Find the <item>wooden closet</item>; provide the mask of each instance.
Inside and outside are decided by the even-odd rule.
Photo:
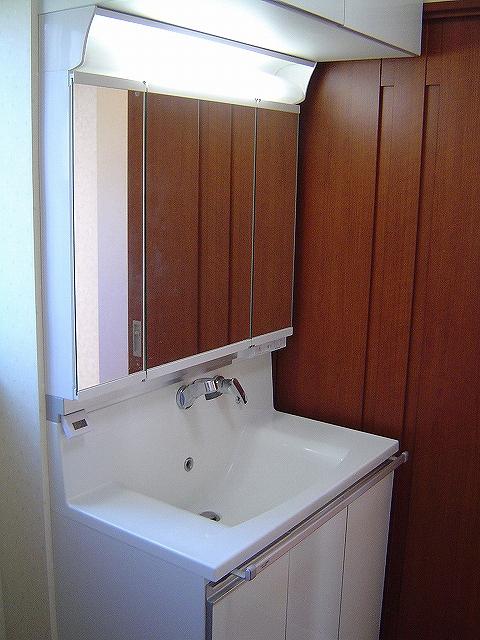
[[[276,406],[281,410],[393,437],[412,454],[410,463],[400,471],[396,482],[385,595],[382,637],[389,640],[477,640],[480,636],[480,3],[471,1],[425,4],[424,54],[420,58],[319,64],[301,113],[294,312],[294,336],[276,361]]]

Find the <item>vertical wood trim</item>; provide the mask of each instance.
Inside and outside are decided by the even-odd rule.
[[[144,93],[128,91],[128,127],[127,142],[128,170],[127,183],[128,267],[128,336],[129,374],[143,370],[143,356],[135,357],[132,352],[133,340],[132,324],[135,319],[143,323],[143,111]],[[146,339],[142,335],[142,340]]]
[[[253,304],[253,335],[257,336],[291,326],[293,273],[292,262],[294,240],[297,152],[297,134],[298,114],[260,109],[257,113],[255,221]]]
[[[148,93],[147,100],[146,232],[147,332],[147,364],[149,368],[195,354],[198,346],[198,173],[199,155],[198,132],[198,100]]]
[[[233,105],[232,110],[232,118],[231,131],[232,135],[230,217],[230,255],[229,340],[230,344],[250,338],[250,312],[253,221],[253,206],[255,112],[255,108]]]
[[[393,500],[388,579],[388,589],[384,614],[384,639],[397,640],[400,614],[399,605],[401,594],[404,557],[407,533],[410,496],[415,445],[414,419],[418,389],[421,355],[421,344],[423,336],[424,308],[427,281],[428,261],[425,257],[429,252],[432,209],[435,178],[436,150],[438,131],[439,86],[426,87],[425,97],[423,145],[416,258],[414,295],[412,303],[412,318],[409,348],[409,361],[405,403],[405,413],[402,446],[409,451],[412,463],[406,466],[396,479]]]
[[[442,55],[443,25],[443,21],[428,23],[426,27],[426,38],[428,54],[426,58],[426,85],[438,85],[441,81]]]
[[[228,104],[200,101],[199,110],[199,151],[200,155],[199,172],[199,319],[198,352],[204,352],[228,344],[230,281],[230,199],[231,177],[231,117],[232,107]]]
[[[413,58],[405,61],[389,61],[388,66],[394,70],[390,75],[394,85],[383,87],[379,135],[375,226],[370,306],[363,417],[363,429],[401,440],[402,434],[405,390],[406,386],[416,244],[419,187],[420,181],[425,68],[425,58]]]

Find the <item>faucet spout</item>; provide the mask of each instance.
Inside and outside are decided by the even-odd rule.
[[[181,386],[177,391],[176,396],[176,401],[179,408],[183,409],[187,409],[191,407],[196,399],[204,395],[207,400],[210,400],[224,394],[229,394],[233,395],[236,403],[240,405],[247,405],[247,397],[245,392],[237,378],[227,379],[222,376],[217,376],[212,378],[200,378],[195,380],[190,384]]]

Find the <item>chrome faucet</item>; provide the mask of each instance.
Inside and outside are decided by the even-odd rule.
[[[247,396],[239,381],[235,378],[227,379],[222,376],[216,376],[212,378],[200,378],[187,385],[183,385],[177,390],[176,397],[176,401],[179,408],[183,409],[187,409],[191,407],[196,399],[203,395],[208,400],[210,400],[224,394],[233,394],[236,404],[243,405],[247,404]]]

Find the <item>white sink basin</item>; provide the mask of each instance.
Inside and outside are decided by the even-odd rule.
[[[187,411],[178,410],[175,403],[176,385],[89,414],[93,430],[68,442],[56,430],[53,444],[57,510],[173,563],[200,574],[208,580],[217,580],[266,546],[399,450],[397,441],[273,411],[270,361],[268,357],[242,362],[220,370],[227,377],[238,376],[247,392],[250,402],[244,410],[235,406],[229,396],[208,402],[201,398]],[[209,510],[221,516],[218,523],[198,514]],[[183,464],[191,456],[194,466],[187,473]]]

